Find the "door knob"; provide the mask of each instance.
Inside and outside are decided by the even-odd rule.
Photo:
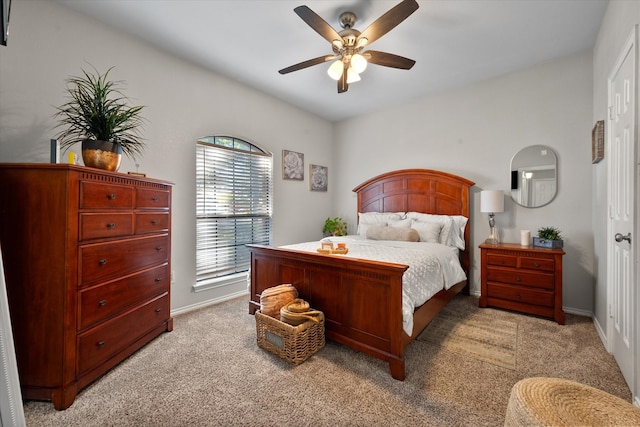
[[[624,236],[620,233],[618,233],[614,235],[616,242],[621,242],[625,240],[627,240],[631,245],[631,233],[629,233],[625,236]]]

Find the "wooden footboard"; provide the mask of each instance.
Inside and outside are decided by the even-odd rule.
[[[251,259],[251,298],[248,311],[253,314],[260,304],[260,294],[264,289],[284,283],[290,283],[298,289],[300,297],[309,302],[311,306],[324,312],[327,338],[389,362],[393,378],[404,380],[404,364],[403,351],[406,334],[402,331],[402,275],[409,266],[405,265],[342,257],[338,255],[325,255],[287,249],[250,245]]]
[[[260,306],[260,294],[267,288],[285,283],[292,284],[299,291],[299,296],[309,302],[311,306],[324,312],[326,337],[334,341],[388,362],[393,379],[405,379],[405,363],[403,353],[405,346],[410,343],[467,282],[460,283],[449,291],[441,291],[417,310],[414,316],[414,332],[410,338],[402,329],[402,274],[409,268],[405,265],[342,257],[338,255],[325,255],[287,249],[250,245],[251,259],[251,297],[248,310],[252,315]]]

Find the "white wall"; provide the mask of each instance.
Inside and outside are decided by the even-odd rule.
[[[472,292],[479,293],[479,250],[477,246],[489,235],[488,216],[479,212],[479,191],[486,189],[503,189],[507,195],[510,191],[510,160],[517,151],[529,145],[542,144],[550,146],[558,155],[558,195],[548,206],[532,209],[522,208],[507,198],[504,213],[496,215],[496,224],[501,228],[502,240],[508,242],[520,242],[520,229],[530,229],[534,233],[541,226],[556,226],[562,231],[566,254],[564,258],[564,306],[572,312],[587,314],[591,313],[594,275],[593,236],[591,228],[591,115],[592,58],[590,52],[584,52],[501,77],[425,98],[380,112],[342,122],[336,128],[337,150],[333,153],[339,184],[334,211],[355,226],[356,197],[350,190],[368,178],[394,169],[415,168],[439,169],[465,177],[477,183],[473,190],[471,230],[472,258]]]
[[[140,163],[140,170],[152,177],[174,182],[172,261],[176,280],[172,287],[172,310],[195,305],[202,301],[219,298],[227,290],[215,290],[194,294],[191,287],[195,282],[195,141],[200,135],[227,134],[244,138],[274,153],[274,205],[273,242],[277,245],[320,238],[325,218],[332,214],[330,197],[337,183],[330,177],[328,193],[309,192],[307,170],[304,182],[282,180],[281,151],[287,149],[304,153],[306,166],[311,163],[327,166],[332,174],[331,151],[326,145],[332,140],[332,124],[247,87],[166,54],[136,39],[124,35],[67,8],[48,1],[13,1],[8,46],[0,48],[0,162],[49,162],[49,141],[55,134],[54,107],[64,102],[65,79],[93,65],[103,72],[113,65],[112,78],[127,82],[127,94],[137,104],[145,105],[144,115],[148,120],[144,133],[149,148]],[[120,172],[136,170],[133,162],[124,160]]]

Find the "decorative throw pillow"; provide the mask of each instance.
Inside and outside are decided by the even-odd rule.
[[[390,227],[378,225],[372,225],[367,229],[366,238],[374,240],[386,240],[401,241],[418,242],[420,239],[418,232],[412,228],[404,228]]]
[[[419,235],[421,242],[440,243],[440,239],[441,233],[443,229],[443,224],[435,222],[425,222],[415,221],[412,225],[412,229],[415,229]]]

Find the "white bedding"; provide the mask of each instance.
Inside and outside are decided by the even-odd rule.
[[[334,243],[345,242],[348,249],[348,255],[335,255],[403,264],[410,266],[403,275],[403,329],[409,336],[413,333],[413,313],[416,307],[421,305],[443,288],[448,289],[455,284],[467,279],[466,275],[460,264],[458,256],[458,249],[436,243],[395,241],[370,240],[358,235],[324,238]],[[321,246],[319,241],[281,246],[284,248],[314,252]]]

